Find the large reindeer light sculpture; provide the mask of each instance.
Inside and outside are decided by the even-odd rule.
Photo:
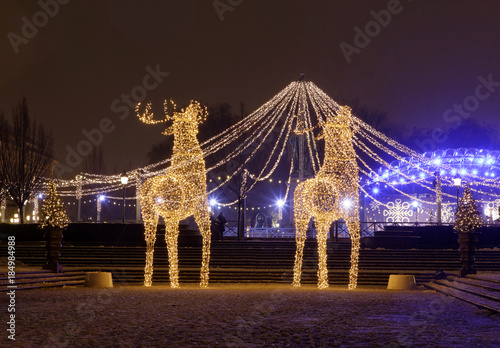
[[[354,131],[352,128],[353,124],[350,107],[344,106],[336,116],[328,115],[326,120],[322,125],[322,137],[325,141],[325,151],[323,164],[314,178],[305,181],[298,185],[294,193],[294,216],[296,228],[296,238],[297,248],[295,260],[293,286],[300,286],[304,246],[309,220],[313,217],[317,230],[318,256],[318,288],[328,288],[328,276],[326,246],[327,235],[332,222],[340,218],[345,219],[351,237],[351,265],[348,289],[353,289],[357,287],[358,264],[360,241],[359,204],[359,184],[358,169],[352,141]],[[308,130],[300,130],[296,133],[304,132]]]
[[[206,107],[202,107],[198,102],[191,101],[190,106],[177,113],[175,103],[171,100],[173,115],[168,115],[168,104],[165,100],[164,107],[166,116],[164,120],[154,120],[151,110],[151,103],[147,103],[145,112],[141,115],[139,111],[140,104],[136,107],[136,112],[140,120],[147,124],[155,124],[172,121],[172,125],[162,134],[174,136],[173,155],[171,161],[171,165],[164,174],[149,178],[141,185],[140,200],[145,230],[145,238],[147,246],[144,286],[152,286],[154,244],[156,239],[156,232],[159,216],[163,217],[165,225],[165,237],[168,250],[170,283],[173,288],[179,287],[178,248],[179,222],[193,214],[203,238],[203,245],[200,287],[207,287],[209,275],[210,241],[210,220],[206,188],[206,179],[205,164],[202,151],[197,139],[198,125],[206,119],[207,113]]]

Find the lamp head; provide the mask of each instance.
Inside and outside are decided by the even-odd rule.
[[[123,172],[120,177],[120,180],[122,185],[126,185],[128,182],[128,177],[126,173],[127,172]]]

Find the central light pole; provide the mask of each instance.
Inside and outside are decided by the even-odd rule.
[[[419,204],[417,200],[413,200],[415,201],[412,201],[412,206],[415,212],[415,217],[416,215],[415,221],[415,225],[418,226],[418,220],[419,218],[418,214]]]
[[[123,187],[123,196],[122,215],[122,221],[124,224],[125,220],[125,189],[128,182],[128,177],[126,173],[127,172],[123,172],[120,177],[121,183]]]
[[[457,191],[457,207],[458,209],[459,201],[459,190],[461,185],[462,179],[459,177],[455,177],[457,178],[453,178],[454,186],[456,187]]]

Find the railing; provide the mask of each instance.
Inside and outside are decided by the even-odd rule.
[[[227,221],[226,225],[225,226],[225,230],[223,234],[226,237],[236,237],[239,235],[237,234],[238,230],[237,221]]]
[[[274,227],[258,228],[246,227],[244,234],[245,238],[295,238],[295,227]],[[386,226],[397,226],[403,228],[409,228],[417,226],[437,226],[437,223],[417,223],[413,222],[407,223],[379,222],[360,222],[360,231],[361,237],[372,237],[376,231],[383,231]],[[337,221],[332,224],[328,234],[328,238],[337,240],[340,238],[350,238],[350,236],[346,223],[342,221]],[[224,233],[224,237],[237,237],[237,221],[229,221],[226,225],[226,229]],[[307,232],[307,238],[316,238],[316,228],[310,228]],[[447,225],[451,226],[454,224],[440,224],[443,226]],[[489,224],[485,224],[487,227]]]

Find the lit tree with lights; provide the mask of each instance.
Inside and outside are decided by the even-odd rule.
[[[55,181],[51,181],[48,185],[48,191],[47,196],[43,201],[41,208],[41,219],[40,228],[45,229],[44,238],[46,243],[47,257],[47,263],[42,267],[58,273],[62,271],[62,267],[58,262],[60,254],[61,242],[63,237],[62,230],[68,226],[69,219],[66,212],[59,195],[57,191],[57,185]]]
[[[41,208],[41,213],[42,217],[41,222],[41,228],[56,228],[63,229],[67,227],[69,219],[63,204],[57,191],[57,185],[55,181],[49,182],[47,197],[43,201]]]
[[[477,204],[475,200],[472,197],[470,186],[466,184],[463,195],[460,200],[457,208],[455,224],[454,229],[459,233],[471,233],[483,226],[483,220]]]
[[[464,276],[468,274],[474,274],[477,272],[473,269],[475,246],[477,240],[474,232],[479,228],[483,226],[483,221],[476,202],[472,197],[470,186],[466,183],[463,195],[460,200],[457,209],[454,229],[458,234],[458,238],[460,249],[462,267],[459,275]]]

